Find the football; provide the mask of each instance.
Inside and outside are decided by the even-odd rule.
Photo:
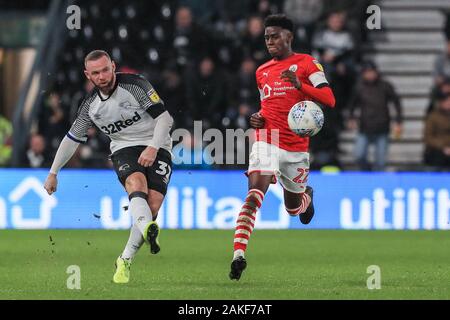
[[[291,130],[296,134],[302,137],[310,137],[315,135],[321,130],[324,123],[324,115],[322,109],[315,103],[311,101],[302,101],[295,104],[291,109],[288,115],[288,124]]]

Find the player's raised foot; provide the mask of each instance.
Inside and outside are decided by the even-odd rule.
[[[130,278],[130,273],[131,261],[127,259],[124,259],[120,257],[118,257],[115,263],[116,269],[113,279],[114,283],[122,284],[123,283],[128,283]]]
[[[160,230],[158,225],[155,221],[151,221],[147,227],[146,232],[146,239],[149,243],[150,247],[150,251],[152,254],[156,254],[160,251],[160,247],[158,237],[159,239]]]
[[[244,257],[240,256],[238,257],[232,261],[231,266],[231,270],[229,274],[230,279],[233,280],[239,280],[241,277],[242,273],[245,269],[247,265],[246,259]]]
[[[305,190],[305,193],[309,195],[311,199],[311,201],[308,207],[305,212],[300,214],[299,217],[302,224],[309,224],[312,219],[314,215],[313,193],[313,188],[307,186]]]

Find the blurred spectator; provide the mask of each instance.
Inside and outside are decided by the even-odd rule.
[[[69,123],[73,123],[73,121],[75,121],[79,108],[84,99],[95,87],[93,83],[90,80],[86,79],[83,86],[82,90],[76,92],[73,96],[70,103],[68,114],[68,119]]]
[[[430,98],[430,102],[428,108],[426,112],[426,115],[430,114],[436,107],[438,103],[438,98],[444,94],[450,94],[450,77],[448,78],[444,78],[442,82],[439,84],[433,87],[431,91]]]
[[[182,69],[191,62],[195,62],[198,58],[207,54],[215,47],[205,30],[193,21],[192,13],[189,7],[178,7],[175,18],[175,28],[173,36],[173,54],[175,55],[173,58],[176,62],[178,66]]]
[[[205,57],[200,62],[194,72],[190,72],[186,75],[187,95],[188,109],[194,120],[203,120],[203,128],[206,129],[212,127],[219,128],[223,117],[225,113],[227,98],[227,90],[225,74],[216,68],[214,61],[209,57]]]
[[[375,144],[375,163],[373,169],[379,171],[384,170],[386,161],[391,120],[389,109],[389,105],[392,101],[396,110],[396,116],[393,128],[394,137],[400,137],[402,129],[402,109],[400,100],[393,87],[390,83],[382,79],[374,63],[366,61],[362,68],[362,79],[354,88],[352,97],[349,104],[350,117],[349,122],[349,129],[356,129],[358,126],[355,117],[355,110],[359,109],[360,113],[359,118],[359,132],[356,140],[355,151],[355,157],[360,170],[370,170],[371,168],[368,162],[368,148],[370,144]]]
[[[214,10],[214,1],[206,0],[179,0],[179,5],[182,7],[186,7],[190,9],[194,16],[196,21],[200,24],[204,24],[211,19],[211,15],[213,14]]]
[[[235,127],[244,129],[248,129],[250,128],[249,121],[250,115],[257,111],[255,108],[248,104],[244,102],[243,102],[239,104],[238,111],[238,115],[235,121],[234,126]]]
[[[338,159],[339,151],[339,126],[336,122],[337,114],[336,108],[323,108],[324,118],[325,119],[324,124],[320,132],[315,136],[310,139],[310,151],[311,159],[310,170],[320,170],[328,166],[340,168],[340,163]]]
[[[261,16],[250,16],[247,21],[247,27],[241,39],[239,46],[242,50],[242,59],[245,57],[251,57],[255,61],[258,66],[263,63],[270,59],[265,45],[264,34],[264,22]]]
[[[346,16],[345,12],[333,12],[328,16],[326,28],[320,31],[314,36],[313,43],[314,48],[317,52],[316,55],[318,55],[325,66],[325,69],[333,69],[337,63],[341,62],[347,58],[351,57],[351,52],[354,48],[354,42],[352,36],[345,28],[345,22]]]
[[[312,168],[322,167],[328,165],[339,166],[338,155],[339,135],[344,126],[342,112],[348,102],[352,87],[354,83],[354,66],[355,62],[354,55],[354,43],[352,35],[346,28],[346,16],[345,12],[339,11],[329,13],[326,22],[326,27],[316,32],[313,38],[313,54],[322,64],[327,75],[328,80],[336,98],[336,108],[324,108],[325,124],[320,133],[311,140],[311,149],[314,155],[314,163],[312,163]]]
[[[259,92],[256,88],[257,88],[255,75],[256,65],[252,58],[245,58],[242,62],[238,74],[232,78],[231,99],[228,99],[229,106],[226,115],[229,120],[231,127],[246,129],[249,127],[248,119],[250,115],[258,110],[260,101]]]
[[[25,154],[22,163],[25,167],[36,168],[43,168],[48,167],[51,163],[47,151],[46,143],[45,139],[42,135],[38,134],[32,134],[29,143],[29,147]]]
[[[250,128],[249,119],[251,114],[257,111],[257,109],[251,106],[245,102],[241,102],[229,108],[226,113],[226,117],[223,119],[223,123],[224,127],[239,128],[246,130]]]
[[[336,109],[340,111],[347,103],[347,99],[354,81],[354,69],[355,61],[353,53],[354,43],[351,33],[346,29],[345,22],[346,16],[345,12],[332,12],[327,19],[327,28],[316,33],[313,39],[314,56],[318,57],[324,68],[336,98]]]
[[[294,21],[296,30],[294,36],[296,39],[293,43],[293,50],[297,52],[311,53],[311,44],[316,24],[323,11],[323,0],[285,0],[283,10],[289,18],[290,18]]]
[[[162,80],[161,87],[157,89],[164,102],[167,109],[174,119],[174,128],[187,128],[193,124],[192,116],[187,108],[185,83],[177,72],[172,68],[167,68],[162,74]]]
[[[266,17],[271,14],[275,14],[280,12],[282,7],[283,0],[252,0],[252,3],[250,7],[251,9],[250,13],[251,12],[255,12],[265,18]]]
[[[253,108],[257,108],[259,105],[260,98],[256,83],[255,73],[257,66],[254,60],[250,58],[245,58],[242,62],[239,71],[232,81],[233,85],[233,92],[232,96],[236,103],[246,103],[253,107]]]
[[[450,40],[448,40],[447,43],[446,47],[446,51],[436,58],[434,66],[433,75],[435,83],[437,86],[444,82],[445,78],[450,78]]]
[[[251,4],[252,0],[228,1],[230,0],[217,0],[213,1],[208,1],[214,3],[215,7],[215,23],[221,25],[230,23],[239,25],[243,21],[245,21],[246,17],[250,14],[251,10]]]
[[[448,39],[446,45],[446,50],[440,55],[436,58],[434,65],[433,72],[434,85],[431,91],[430,98],[430,102],[427,111],[428,115],[434,108],[437,103],[437,96],[441,95],[442,92],[450,92],[450,39]]]
[[[49,153],[52,154],[57,149],[62,138],[67,132],[70,126],[61,103],[61,99],[59,94],[55,92],[51,92],[45,100],[44,104],[39,117],[39,127],[38,132],[44,136],[45,138]]]
[[[12,134],[13,130],[11,122],[0,114],[0,167],[9,165],[9,163],[12,153]]]
[[[371,14],[367,13],[367,8],[372,4],[376,4],[376,1],[372,0],[360,0],[356,1],[352,0],[322,0],[324,4],[324,15],[327,15],[332,12],[345,11],[347,16],[346,23],[347,28],[352,35],[356,44],[356,48],[363,42],[367,41],[367,34],[369,30],[366,26],[366,22],[368,18]]]
[[[438,169],[448,171],[450,170],[450,93],[442,93],[437,97],[438,107],[427,116],[425,124],[425,133],[424,137],[425,141],[425,148],[424,161],[426,165],[433,167],[433,169]]]

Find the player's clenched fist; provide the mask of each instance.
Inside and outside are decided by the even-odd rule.
[[[47,178],[44,184],[44,188],[47,192],[50,195],[55,192],[56,192],[57,186],[57,177],[55,174],[51,173],[50,173]]]
[[[286,70],[282,72],[280,78],[293,84],[296,89],[300,89],[301,87],[301,83],[298,77],[295,73],[295,72],[288,70]]]
[[[264,125],[265,121],[261,114],[258,111],[257,113],[253,113],[250,118],[250,125],[254,128],[262,128]]]
[[[148,146],[141,154],[138,160],[138,163],[141,165],[145,167],[150,167],[154,162],[157,155],[158,150],[156,148],[149,146]]]

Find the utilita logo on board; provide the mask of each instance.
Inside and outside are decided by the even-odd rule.
[[[421,191],[415,188],[407,189],[397,188],[393,190],[392,194],[386,194],[384,189],[378,188],[373,190],[372,197],[363,198],[357,203],[348,198],[343,198],[340,203],[340,223],[342,228],[347,229],[409,229],[413,230],[418,229],[450,229],[449,214],[450,207],[449,190],[444,188],[435,190],[436,189],[427,188]]]

